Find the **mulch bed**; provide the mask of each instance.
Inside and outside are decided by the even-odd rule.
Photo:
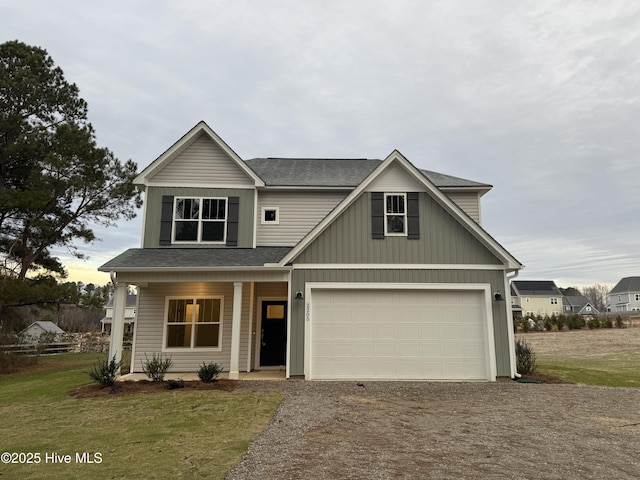
[[[186,381],[179,383],[170,381],[154,382],[146,380],[117,382],[111,387],[107,387],[97,384],[91,384],[69,391],[68,394],[76,398],[89,398],[127,395],[141,393],[150,393],[165,392],[171,390],[185,390],[189,391],[208,390],[217,390],[229,392],[234,391],[238,386],[238,382],[234,380],[227,380],[223,379],[208,383],[197,381]]]

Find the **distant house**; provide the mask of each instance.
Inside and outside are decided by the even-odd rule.
[[[544,316],[561,315],[563,308],[563,295],[559,289],[553,281],[512,281],[512,310],[514,307],[521,307],[522,314],[526,316]]]
[[[625,277],[620,280],[608,295],[608,311],[615,312],[625,312],[640,311],[640,277]]]
[[[132,333],[135,323],[135,317],[136,313],[135,311],[137,299],[137,295],[132,293],[127,293],[126,303],[124,333]],[[111,297],[106,305],[106,312],[105,316],[101,321],[101,329],[103,333],[109,333],[110,335],[113,317],[114,297]]]
[[[586,315],[599,314],[600,312],[592,305],[587,297],[581,295],[579,296],[563,296],[563,310],[565,314],[570,314],[572,313],[582,315]]]
[[[60,341],[62,336],[65,332],[59,327],[51,321],[38,321],[33,323],[20,332],[19,336],[21,337],[23,343],[36,343],[44,339],[51,342]]]

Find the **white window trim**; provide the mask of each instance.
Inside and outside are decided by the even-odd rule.
[[[384,235],[391,237],[404,237],[408,236],[407,213],[407,202],[406,193],[394,192],[384,193]],[[388,226],[387,217],[390,215],[399,216],[396,214],[391,214],[387,213],[387,198],[393,196],[402,196],[404,200],[404,215],[403,213],[404,220],[403,224],[404,228],[404,233],[392,233],[388,232]]]
[[[222,351],[222,345],[224,320],[224,296],[167,296],[165,299],[165,306],[163,316],[163,327],[162,352],[168,352],[170,353],[198,351],[207,352],[218,352]],[[194,347],[194,341],[195,329],[191,328],[191,339],[189,347],[166,347],[167,337],[167,327],[169,323],[167,318],[170,300],[193,300],[194,304],[198,300],[208,300],[211,299],[220,299],[220,310],[218,347]],[[191,326],[195,324],[195,322],[191,322]]]
[[[558,303],[558,298],[557,298],[553,297],[555,298],[550,298],[550,304],[553,305],[557,305]]]
[[[174,199],[172,225],[172,244],[225,244],[227,231],[228,211],[229,204],[228,197],[210,197],[188,196],[176,196]],[[202,219],[202,204],[203,200],[225,200],[225,215],[223,231],[223,239],[220,241],[204,241],[198,240],[201,238],[203,222],[207,222],[211,220]],[[175,239],[176,231],[176,220],[179,222],[184,221],[190,221],[189,219],[176,219],[176,215],[178,201],[186,199],[198,200],[199,204],[198,219],[191,219],[191,221],[198,221],[197,239],[195,240],[180,241]]]
[[[261,207],[261,224],[266,225],[279,225],[279,207]],[[265,218],[265,212],[268,210],[275,210],[276,216],[276,217],[275,221],[266,221]]]

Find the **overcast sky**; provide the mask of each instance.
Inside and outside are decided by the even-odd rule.
[[[243,159],[266,156],[385,158],[395,147],[417,166],[494,185],[482,202],[483,227],[525,265],[519,279],[549,279],[564,287],[598,283],[615,284],[621,277],[640,275],[640,221],[638,195],[640,187],[640,2],[636,1],[332,1],[109,1],[0,1],[0,31],[5,38],[44,47],[89,104],[89,119],[96,130],[99,145],[110,148],[120,160],[133,159],[141,170],[199,121],[204,119]],[[95,268],[127,248],[140,246],[141,218],[111,230],[95,229],[102,241],[81,248],[91,259],[82,263],[59,252],[70,271],[70,279],[106,283],[108,276],[95,277]]]

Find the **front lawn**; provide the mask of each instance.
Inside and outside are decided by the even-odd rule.
[[[580,330],[557,332],[544,332],[520,334],[516,336],[526,341],[535,350],[539,373],[554,376],[574,383],[618,387],[640,387],[640,328]]]
[[[83,399],[70,397],[66,392],[90,382],[87,372],[99,356],[93,355],[63,355],[41,359],[36,369],[0,377],[0,418],[2,422],[0,452],[39,453],[39,464],[0,464],[0,477],[49,479],[68,478],[222,478],[243,455],[252,441],[262,432],[282,399],[282,393],[232,393],[220,391],[196,391],[174,390],[158,393]],[[72,457],[70,463],[55,463],[66,456]],[[95,463],[78,463],[82,460],[92,459]]]

